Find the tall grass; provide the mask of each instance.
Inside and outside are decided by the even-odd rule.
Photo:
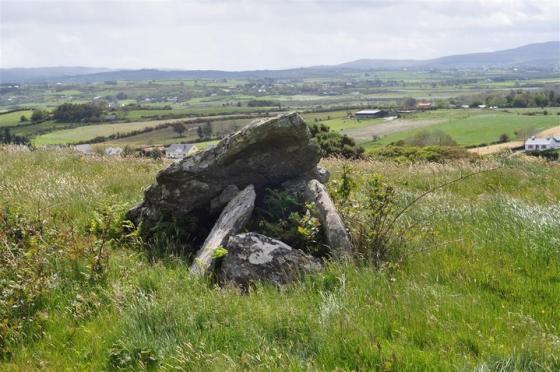
[[[331,263],[323,272],[281,290],[263,284],[244,296],[233,288],[217,288],[207,281],[190,279],[187,266],[180,258],[168,257],[152,263],[143,252],[125,244],[109,245],[104,276],[91,278],[91,262],[99,236],[92,233],[91,225],[95,212],[110,204],[132,205],[143,197],[141,191],[164,165],[153,160],[88,158],[64,152],[13,153],[3,148],[0,154],[0,206],[17,211],[25,225],[35,226],[40,220],[43,231],[51,231],[54,245],[40,242],[46,236],[33,230],[39,253],[57,252],[47,264],[31,267],[34,278],[46,273],[50,284],[42,287],[41,298],[29,312],[38,324],[17,331],[3,349],[2,370],[46,369],[51,370],[171,369],[197,370],[433,370],[558,370],[560,366],[559,304],[560,300],[560,168],[535,159],[492,159],[470,162],[400,164],[392,162],[327,160],[323,163],[333,174],[333,183],[339,182],[343,165],[350,165],[358,191],[375,174],[394,188],[398,204],[404,205],[428,189],[466,173],[499,166],[498,170],[472,177],[429,195],[408,212],[403,223],[414,222],[430,230],[430,238],[421,235],[410,240],[398,265],[382,266]],[[6,252],[8,241],[6,231],[0,230],[0,250]],[[0,289],[5,295],[7,273],[0,270]]]

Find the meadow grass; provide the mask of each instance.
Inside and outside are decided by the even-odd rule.
[[[475,161],[456,161],[444,164],[418,163],[413,165],[371,161],[324,160],[322,164],[332,171],[331,192],[338,187],[343,164],[349,166],[358,191],[375,173],[396,189],[401,206],[426,190],[470,172],[493,169],[430,194],[407,213],[401,224],[418,223],[423,232],[400,249],[401,259],[378,268],[364,262],[356,264],[329,263],[325,271],[281,290],[263,284],[244,296],[231,287],[221,289],[208,282],[189,278],[187,264],[178,256],[149,261],[141,249],[124,243],[110,247],[105,277],[94,281],[90,273],[91,248],[97,239],[86,231],[97,211],[110,206],[122,211],[142,199],[142,190],[166,164],[146,159],[85,157],[62,151],[15,152],[3,147],[0,159],[0,204],[32,220],[40,220],[44,229],[67,233],[66,246],[60,246],[55,268],[43,267],[41,272],[50,277],[39,305],[37,322],[5,347],[9,353],[0,361],[2,370],[102,370],[106,369],[259,370],[533,370],[551,371],[560,369],[560,212],[560,167],[531,158],[492,158]],[[65,262],[72,262],[73,270],[63,270]]]
[[[32,110],[22,110],[24,111],[20,111],[5,113],[1,113],[0,116],[0,127],[10,127],[18,125],[20,121],[21,116],[25,116],[29,121],[32,113]]]
[[[514,110],[510,112],[501,111],[493,112],[486,110],[437,110],[416,115],[412,118],[432,118],[444,121],[421,129],[414,129],[391,134],[378,141],[367,143],[365,147],[373,147],[387,144],[408,138],[421,131],[428,130],[440,130],[450,135],[459,145],[474,146],[497,142],[502,134],[506,134],[511,139],[522,139],[548,128],[560,125],[560,116],[554,114],[529,116],[520,114],[526,110],[520,111]]]
[[[199,137],[197,133],[198,124],[189,124],[183,136],[179,136],[172,127],[168,127],[136,135],[108,141],[104,143],[111,144],[137,146],[155,145],[157,144],[166,145],[181,142],[190,142],[199,140]],[[234,119],[230,120],[222,120],[212,121],[213,134],[224,134],[233,132],[236,128],[240,128],[249,123],[252,119]]]
[[[125,133],[150,127],[154,127],[166,121],[146,121],[142,122],[122,123],[113,124],[109,123],[83,126],[70,129],[65,129],[52,132],[38,136],[33,139],[33,143],[38,146],[52,144],[68,144],[91,140],[96,137],[103,136],[107,136],[119,133],[123,134]]]

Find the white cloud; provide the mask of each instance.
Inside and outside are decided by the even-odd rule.
[[[209,69],[261,69],[337,63],[360,58],[428,58],[451,54],[500,49],[560,38],[560,5],[555,1],[544,0],[402,1],[303,0],[295,1],[273,0],[214,0],[92,1],[58,1],[0,0],[0,46],[2,67],[26,66],[89,65],[125,68],[158,67]]]

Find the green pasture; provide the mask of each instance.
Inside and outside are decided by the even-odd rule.
[[[418,115],[417,117],[443,118],[444,122],[427,127],[405,131],[389,135],[376,142],[367,143],[366,147],[382,145],[405,139],[421,131],[430,130],[440,130],[450,135],[458,144],[466,146],[476,146],[496,142],[502,134],[506,134],[510,139],[522,139],[548,128],[560,125],[560,116],[554,114],[529,116],[513,112],[490,112],[486,110],[452,110],[446,110],[440,113],[435,111]]]
[[[111,140],[106,143],[118,145],[141,146],[164,145],[181,142],[186,142],[199,140],[197,132],[198,124],[186,124],[185,126],[186,130],[181,137],[170,127],[155,130],[150,132],[142,133],[133,136],[120,138],[115,140]],[[235,119],[231,120],[225,120],[211,121],[214,135],[221,137],[238,129],[249,123],[252,119]]]
[[[83,141],[87,141],[100,136],[107,136],[119,133],[125,133],[136,130],[140,130],[149,127],[154,127],[158,123],[147,121],[146,122],[107,124],[88,125],[75,128],[56,131],[45,134],[34,138],[33,143],[36,145],[59,144],[69,144]]]
[[[5,113],[1,113],[0,116],[0,127],[9,127],[16,126],[21,123],[20,120],[21,116],[25,116],[29,121],[23,123],[29,123],[31,118],[32,110],[22,110],[24,111],[20,111]]]

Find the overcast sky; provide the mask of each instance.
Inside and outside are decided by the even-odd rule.
[[[120,68],[143,68],[216,69],[230,70],[284,68],[339,63],[362,58],[408,58],[421,59],[453,54],[503,49],[533,43],[560,39],[560,2],[556,0],[470,0],[466,1],[372,0],[155,0],[149,1],[127,0],[116,1],[96,0],[54,1],[0,0],[0,67],[89,66]]]

